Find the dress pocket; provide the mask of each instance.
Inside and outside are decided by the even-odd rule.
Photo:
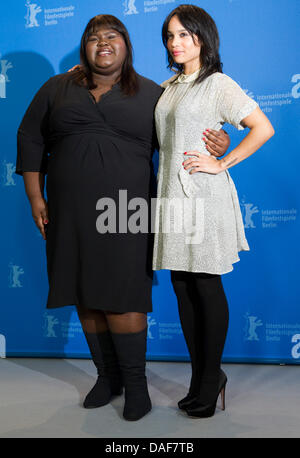
[[[190,173],[181,167],[179,170],[178,175],[184,194],[188,197],[211,197],[211,192],[210,181],[209,179],[210,175],[202,172],[198,172],[194,174],[190,175]]]

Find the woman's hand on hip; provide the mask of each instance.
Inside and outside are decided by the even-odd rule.
[[[182,166],[191,174],[198,172],[203,172],[211,174],[217,174],[224,170],[223,169],[221,163],[214,156],[210,156],[201,153],[197,151],[190,151],[183,154],[188,157],[183,163]]]
[[[32,198],[30,202],[31,203],[32,215],[36,225],[40,231],[44,239],[46,241],[45,225],[47,225],[49,221],[48,214],[48,208],[47,203],[44,198],[40,197],[35,197],[37,198]]]
[[[211,129],[207,129],[203,133],[203,141],[205,142],[207,151],[211,154],[216,157],[222,157],[227,151],[230,145],[230,138],[228,134],[222,129],[218,131]]]

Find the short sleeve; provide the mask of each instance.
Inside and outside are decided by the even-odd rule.
[[[221,74],[219,89],[220,91],[218,99],[219,110],[221,117],[221,122],[228,123],[234,126],[239,130],[243,130],[244,128],[241,122],[244,118],[251,114],[259,105],[250,97],[246,94],[236,82],[226,75]]]
[[[45,83],[35,95],[24,116],[18,130],[17,137],[17,150],[16,173],[20,175],[27,171],[40,172],[46,174],[47,172],[47,164],[46,141],[51,94],[52,94],[55,78],[52,77]]]

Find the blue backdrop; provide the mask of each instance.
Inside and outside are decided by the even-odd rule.
[[[300,162],[297,129],[299,125],[300,72],[299,61],[299,0],[203,0],[189,2],[205,8],[214,18],[219,29],[221,40],[221,54],[225,72],[240,84],[243,89],[258,102],[273,124],[276,132],[275,136],[250,159],[230,170],[238,190],[250,251],[241,255],[241,260],[230,274],[224,275],[223,280],[230,307],[230,326],[223,360],[229,362],[277,362],[300,363],[299,264],[299,198],[298,179]],[[79,44],[82,33],[89,19],[99,13],[114,14],[128,26],[135,52],[135,67],[138,72],[159,83],[171,76],[166,67],[166,55],[161,40],[161,26],[166,15],[181,2],[177,0],[18,0],[1,3],[0,52],[1,73],[0,81],[1,133],[0,191],[2,222],[0,227],[1,241],[1,266],[0,357],[5,355],[5,342],[7,356],[47,356],[88,357],[89,353],[74,306],[51,311],[45,308],[48,287],[46,273],[45,244],[33,222],[29,204],[26,200],[22,178],[14,174],[16,153],[16,131],[23,115],[34,94],[49,77],[65,71],[79,62]],[[153,312],[148,319],[148,359],[186,360],[188,356],[179,321],[175,297],[171,287],[168,270],[155,273],[153,288]],[[234,146],[245,134],[227,126]],[[153,160],[157,168],[157,153]]]

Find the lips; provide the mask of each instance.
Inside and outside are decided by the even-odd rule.
[[[174,51],[172,52],[173,56],[177,56],[183,53],[181,52],[183,51]]]
[[[112,54],[112,51],[108,49],[103,49],[99,51],[98,50],[96,54],[98,55],[96,56],[107,56]]]

